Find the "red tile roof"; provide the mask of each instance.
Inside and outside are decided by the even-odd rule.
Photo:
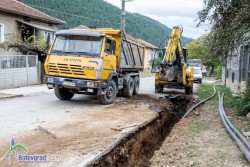
[[[141,39],[137,39],[137,41],[146,47],[153,49],[158,49],[160,48],[148,42]]]
[[[126,33],[126,38],[140,44],[148,48],[155,49],[160,49],[158,47],[152,44],[141,39],[138,39],[131,36],[127,34]]]
[[[42,20],[49,23],[60,24],[64,24],[65,22],[61,20],[54,17],[48,15],[31,7],[26,5],[22,3],[17,1],[18,0],[0,0],[0,11],[3,11],[20,15],[24,16],[28,16],[28,17],[37,19]]]

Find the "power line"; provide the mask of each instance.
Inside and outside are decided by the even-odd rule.
[[[64,14],[69,15],[76,17],[87,19],[91,20],[104,22],[114,24],[120,25],[120,23],[116,22],[107,21],[105,20],[95,19],[83,16],[81,16],[74,14],[64,12],[58,11],[48,8],[38,6],[29,4],[26,5],[33,6],[34,7],[43,9],[48,10],[55,12]]]

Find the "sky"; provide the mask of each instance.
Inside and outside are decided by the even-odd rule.
[[[182,25],[184,29],[183,34],[184,36],[196,39],[197,38],[198,38],[203,34],[205,34],[209,32],[209,26],[206,24],[201,25],[200,27],[196,27],[198,23],[199,22],[195,21],[198,17],[197,12],[203,8],[203,0],[134,0],[130,2],[126,2],[126,11],[134,13],[139,13],[154,19],[162,23],[171,28],[178,25]],[[121,0],[104,0],[106,1],[120,8],[121,8]]]

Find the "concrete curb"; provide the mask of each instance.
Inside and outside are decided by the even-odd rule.
[[[4,99],[13,98],[19,97],[23,97],[23,95],[21,94],[16,95],[10,94],[4,94],[0,93],[0,100]]]

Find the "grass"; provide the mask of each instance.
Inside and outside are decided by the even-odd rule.
[[[230,89],[226,87],[223,85],[216,85],[216,88],[217,92],[220,91],[221,93],[225,93],[224,98],[224,107],[226,112],[229,117],[229,118],[236,127],[236,128],[240,130],[244,129],[244,131],[250,131],[250,122],[242,113],[242,107],[244,104],[244,97],[249,97],[250,92],[245,95],[238,96],[234,96]],[[197,93],[199,97],[199,100],[202,100],[213,94],[214,90],[213,89],[213,85],[211,84],[201,84],[198,89]],[[206,103],[206,105],[215,106],[217,109],[218,105],[218,93],[217,93],[215,97],[214,97]]]
[[[233,95],[229,88],[228,88],[223,85],[216,85],[216,87],[217,93],[214,98],[213,98],[208,102],[209,104],[218,105],[218,91],[225,94],[224,97],[224,107],[226,108],[230,108],[236,111],[238,111],[237,109],[239,108],[240,102],[240,98],[237,96],[233,96]],[[203,84],[199,86],[197,94],[198,94],[199,98],[199,100],[202,100],[208,97],[214,93],[213,85],[209,84]]]
[[[189,128],[189,129],[191,132],[200,134],[201,133],[206,129],[206,124],[205,126],[204,122],[197,122],[195,123],[190,125]]]

